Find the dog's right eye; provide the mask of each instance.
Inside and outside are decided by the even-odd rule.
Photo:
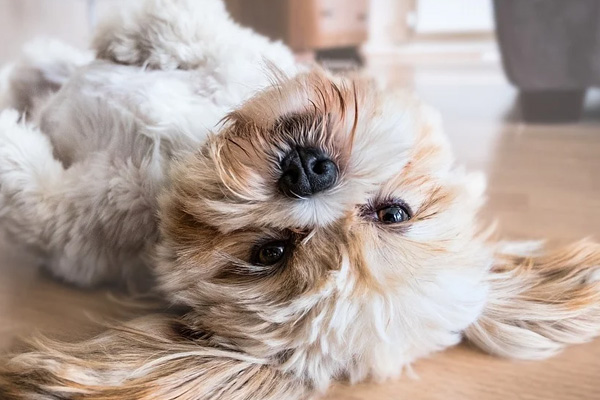
[[[256,249],[253,253],[252,259],[252,263],[260,265],[267,266],[273,265],[282,260],[286,254],[287,247],[287,243],[282,241],[273,241],[262,245]]]
[[[382,208],[378,210],[376,214],[379,221],[385,224],[391,224],[400,223],[406,221],[410,219],[410,214],[406,207],[401,205],[390,205]]]

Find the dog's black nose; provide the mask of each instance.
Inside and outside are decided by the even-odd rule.
[[[338,169],[336,164],[324,152],[314,148],[309,148],[297,147],[287,154],[281,163],[282,174],[279,180],[279,188],[287,197],[308,197],[314,194],[330,188],[336,181],[338,174]]]

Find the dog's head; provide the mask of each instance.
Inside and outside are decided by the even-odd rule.
[[[298,374],[307,374],[316,381],[344,373],[357,380],[371,374],[380,377],[398,373],[402,365],[418,356],[457,342],[461,331],[476,318],[484,302],[485,286],[480,282],[491,261],[478,235],[475,216],[482,201],[483,181],[452,168],[452,155],[436,114],[408,95],[381,93],[367,80],[355,78],[332,78],[319,70],[290,79],[284,79],[256,96],[227,117],[220,131],[198,152],[174,166],[170,184],[161,201],[162,241],[159,274],[163,289],[178,302],[193,307],[195,329],[209,333],[221,343],[262,357],[266,354]]]

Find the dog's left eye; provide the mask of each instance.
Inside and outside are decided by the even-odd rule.
[[[410,214],[406,207],[399,205],[390,205],[377,210],[376,214],[378,221],[379,221],[385,224],[393,224],[402,222],[406,221],[410,219]]]
[[[285,242],[279,241],[273,241],[265,244],[256,249],[252,257],[252,263],[260,265],[267,266],[273,265],[283,259],[286,253],[287,246]]]

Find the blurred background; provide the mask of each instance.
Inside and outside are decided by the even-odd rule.
[[[320,62],[335,70],[359,69],[390,89],[411,90],[440,111],[459,163],[488,175],[488,200],[483,219],[498,222],[498,237],[514,239],[547,239],[566,242],[590,236],[600,241],[600,92],[593,87],[600,86],[600,0],[225,0],[230,11],[236,20],[266,35],[285,42],[293,49],[299,60]],[[456,398],[469,399],[600,399],[600,341],[587,345],[573,348],[559,357],[540,363],[511,363],[459,348],[418,363],[419,381],[407,379],[385,385],[340,386],[330,394],[330,399],[398,399],[397,394],[422,399]],[[98,293],[81,292],[52,282],[23,267],[22,258],[7,256],[8,250],[2,248],[0,266],[0,350],[16,333],[43,326],[47,329],[71,327],[79,329],[84,312],[108,308]],[[0,65],[17,57],[23,44],[39,35],[55,37],[80,47],[87,47],[96,21],[122,1],[118,0],[0,0]],[[58,310],[69,319],[54,318]]]
[[[600,5],[597,0],[443,0],[225,0],[230,11],[236,20],[272,38],[284,41],[297,53],[299,59],[320,61],[334,70],[364,66],[385,84],[418,88],[431,82],[448,79],[462,71],[472,80],[508,80],[518,91],[518,110],[523,120],[534,122],[570,122],[581,118],[598,119],[598,95],[593,86],[600,83]],[[80,47],[86,47],[98,18],[119,4],[120,0],[0,0],[0,64],[16,57],[24,43],[40,35],[55,37]]]

